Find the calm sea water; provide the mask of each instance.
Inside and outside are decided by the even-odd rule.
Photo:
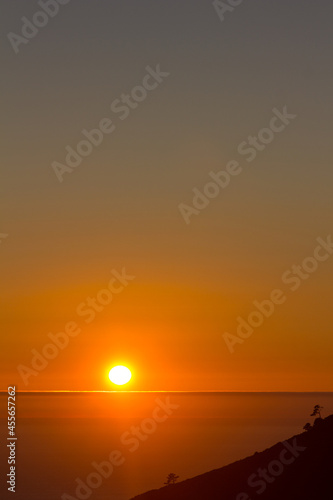
[[[57,393],[17,394],[16,491],[15,496],[7,491],[6,476],[9,467],[7,463],[6,394],[0,396],[1,419],[0,434],[0,498],[22,500],[60,500],[63,494],[67,493],[67,500],[77,498],[75,491],[78,477],[85,485],[90,477],[90,487],[81,491],[81,497],[97,500],[128,500],[134,495],[162,486],[168,473],[174,472],[184,479],[217,468],[261,450],[302,431],[303,424],[312,420],[310,414],[314,405],[319,404],[325,407],[323,417],[333,413],[333,393],[269,393]],[[104,464],[104,474],[110,477],[104,478],[98,474],[94,465],[110,461],[110,454],[115,463],[113,468]]]

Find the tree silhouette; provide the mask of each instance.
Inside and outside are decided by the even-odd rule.
[[[312,429],[312,425],[310,423],[306,423],[303,428],[305,431],[310,431]]]
[[[321,416],[321,410],[324,408],[319,405],[315,405],[313,411],[313,413],[309,416],[315,416],[319,415],[319,418],[323,418]]]
[[[170,485],[174,485],[175,483],[179,478],[180,477],[173,473],[170,473],[167,477],[167,479],[165,483],[163,484],[170,486]]]

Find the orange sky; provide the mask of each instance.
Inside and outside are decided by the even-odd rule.
[[[331,52],[324,38],[331,28],[323,12],[319,26],[312,19],[280,11],[278,5],[267,7],[264,20],[246,8],[237,10],[238,22],[221,24],[211,5],[196,5],[191,12],[176,3],[168,8],[152,9],[150,22],[143,12],[129,19],[123,7],[106,4],[99,10],[87,5],[81,15],[87,24],[96,17],[88,31],[69,6],[68,17],[57,20],[62,34],[61,44],[52,29],[40,35],[50,47],[46,55],[43,40],[32,40],[17,57],[8,49],[4,56],[12,71],[5,77],[7,122],[4,129],[3,214],[0,231],[9,235],[1,240],[2,284],[2,319],[0,389],[15,383],[19,389],[43,390],[52,389],[95,390],[113,389],[106,374],[114,364],[127,364],[133,372],[131,390],[329,391],[333,381],[331,327],[333,320],[331,293],[333,256],[319,262],[318,268],[294,292],[281,276],[314,254],[318,236],[326,240],[332,229],[331,156]],[[103,117],[114,118],[116,130],[60,184],[51,166],[53,161],[64,161],[66,145],[77,146],[83,129],[94,129]],[[186,224],[177,206],[193,203],[193,187],[202,190],[213,172],[218,172],[235,159],[243,169],[200,214],[192,216],[190,224]],[[237,334],[237,317],[247,318],[254,309],[253,302],[268,299],[273,289],[280,289],[286,298],[252,335],[230,353],[222,334]],[[171,74],[123,121],[110,110],[111,102],[141,84],[149,66],[158,67]],[[298,116],[250,161],[238,150],[240,144],[269,125],[274,109],[284,109]],[[32,368],[33,349],[41,353],[53,334],[61,333],[69,322],[75,322],[81,331],[38,372]],[[90,316],[78,315],[78,307],[90,297],[94,299],[112,278],[112,269],[121,273],[123,267],[132,278],[125,287],[119,280],[113,283],[112,302]],[[17,370],[20,364],[34,371],[24,381]],[[18,82],[24,81],[24,93]]]

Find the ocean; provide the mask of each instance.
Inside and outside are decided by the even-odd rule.
[[[16,397],[16,427],[15,454],[16,500],[88,500],[128,500],[133,496],[151,489],[162,487],[169,473],[175,473],[183,480],[219,467],[253,454],[303,431],[303,424],[314,421],[310,414],[316,403],[324,407],[323,417],[333,413],[333,393],[206,393],[60,392],[18,393]],[[8,458],[7,393],[0,393],[0,490],[2,499],[13,498],[13,494],[7,490]]]

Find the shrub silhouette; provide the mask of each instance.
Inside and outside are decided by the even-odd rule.
[[[167,479],[165,483],[164,484],[169,486],[175,484],[175,483],[179,478],[180,477],[173,473],[170,473],[167,477]]]

